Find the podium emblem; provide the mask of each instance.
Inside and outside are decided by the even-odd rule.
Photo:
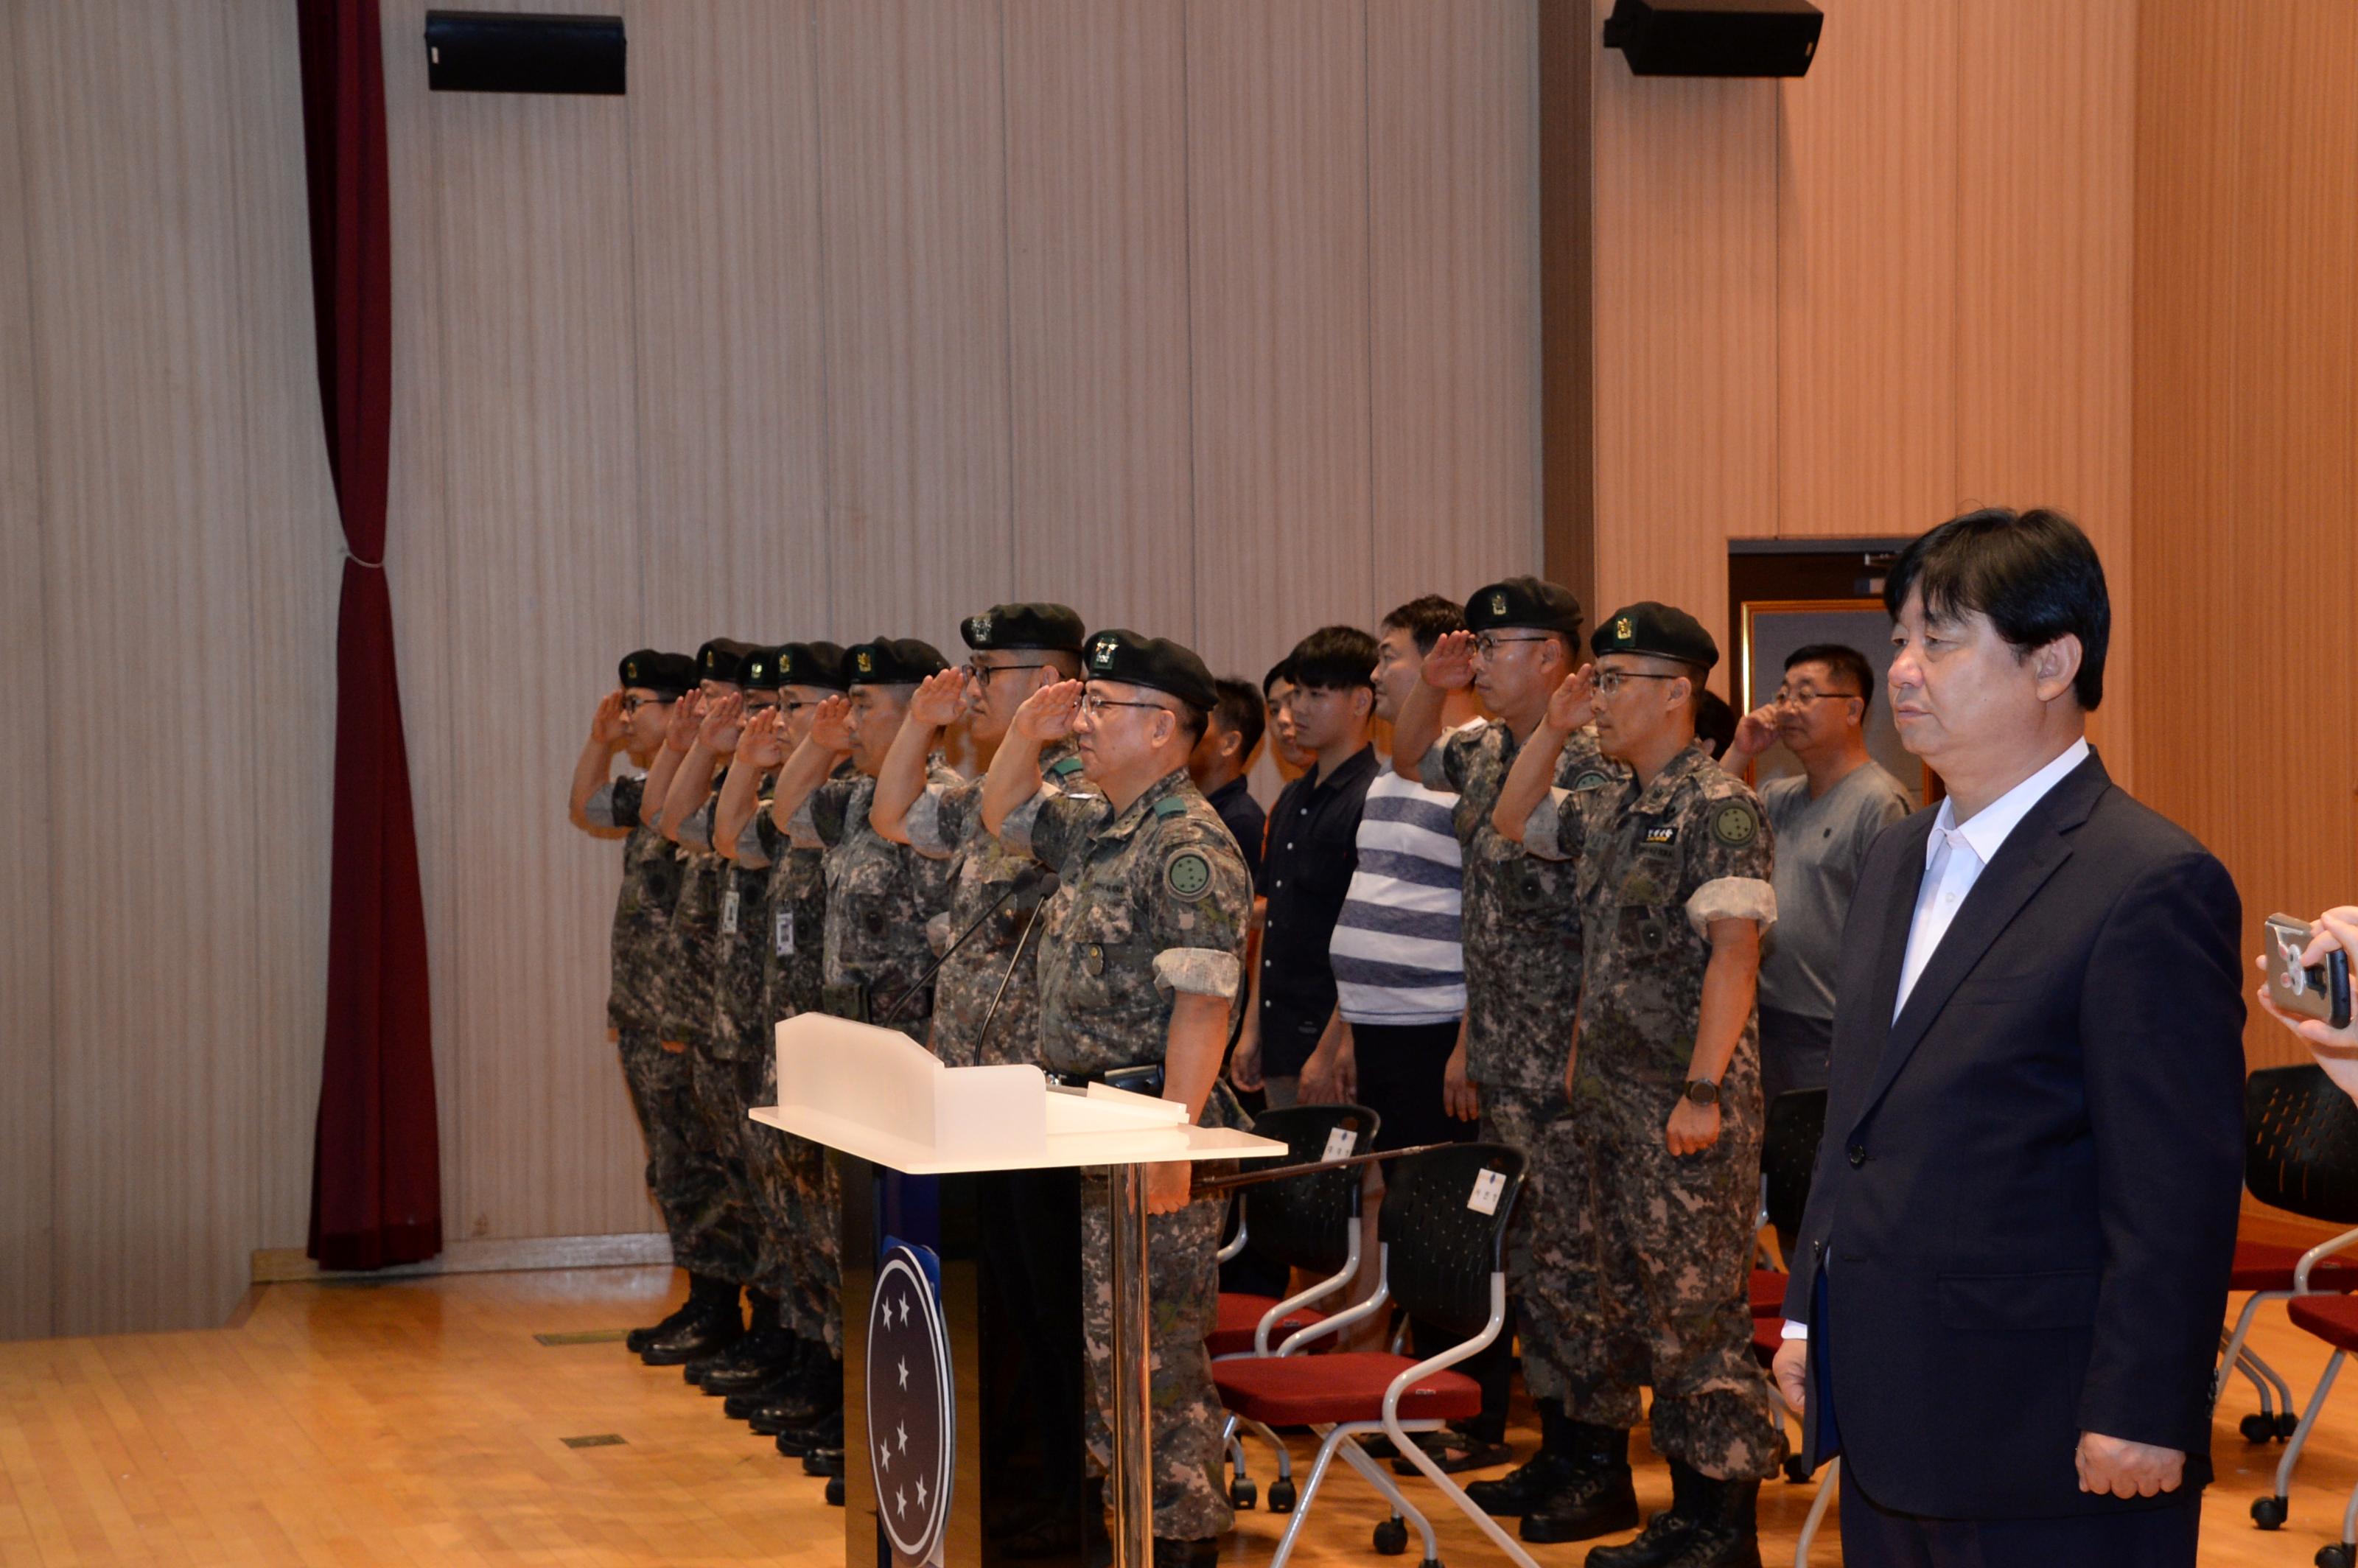
[[[940,1563],[956,1454],[955,1389],[935,1266],[920,1249],[895,1243],[888,1248],[877,1274],[870,1308],[867,1366],[867,1459],[872,1470],[879,1516],[898,1568]]]

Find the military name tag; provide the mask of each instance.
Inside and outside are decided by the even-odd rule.
[[[776,957],[788,957],[795,953],[795,927],[794,914],[790,909],[775,912],[773,923],[773,947]]]
[[[721,935],[731,935],[737,934],[739,921],[740,893],[732,889],[724,895],[721,909],[719,930]]]
[[[1663,825],[1646,828],[1640,842],[1649,847],[1666,847],[1673,844],[1676,837],[1676,827],[1671,825]]]
[[[1506,1179],[1503,1172],[1487,1170],[1478,1173],[1466,1205],[1469,1210],[1487,1216],[1495,1215],[1505,1190]]]

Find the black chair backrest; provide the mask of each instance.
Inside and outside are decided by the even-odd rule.
[[[2358,1225],[2358,1108],[2315,1064],[2256,1070],[2247,1079],[2245,1099],[2245,1185],[2254,1197],[2265,1204],[2311,1218],[2346,1226]]]
[[[1394,1301],[1410,1314],[1464,1339],[1477,1334],[1490,1318],[1489,1275],[1502,1266],[1502,1247],[1509,1218],[1522,1184],[1526,1163],[1524,1153],[1505,1144],[1476,1142],[1406,1156],[1387,1164],[1385,1196],[1379,1221],[1380,1238],[1388,1249],[1388,1280]]]
[[[1343,1167],[1242,1189],[1248,1251],[1279,1264],[1321,1275],[1332,1275],[1346,1264],[1353,1229],[1358,1223],[1364,1167]],[[1338,1155],[1369,1152],[1379,1125],[1379,1114],[1364,1106],[1319,1104],[1302,1105],[1266,1111],[1254,1118],[1253,1133],[1288,1144],[1284,1164],[1312,1163],[1326,1159],[1331,1140]],[[1338,1130],[1351,1134],[1347,1150],[1334,1139]]]
[[[1763,1173],[1766,1180],[1766,1207],[1771,1224],[1789,1233],[1800,1230],[1826,1117],[1826,1091],[1823,1088],[1789,1090],[1776,1097],[1767,1108],[1762,1153]]]

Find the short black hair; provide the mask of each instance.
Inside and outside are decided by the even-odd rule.
[[[1716,760],[1723,756],[1733,741],[1737,726],[1737,718],[1728,702],[1708,688],[1701,688],[1694,710],[1696,736],[1707,743],[1712,758]]]
[[[1374,665],[1379,653],[1376,640],[1358,627],[1332,625],[1316,630],[1298,643],[1284,663],[1297,686],[1329,690],[1346,690],[1356,687],[1372,687]]]
[[[1282,679],[1292,685],[1293,679],[1290,658],[1281,660],[1271,667],[1262,678],[1260,690],[1265,702],[1272,687]]]
[[[1887,578],[1883,601],[1895,620],[1911,591],[1920,593],[1927,617],[1949,621],[1974,611],[1983,614],[2020,657],[2067,634],[2076,636],[2083,651],[2073,693],[2082,711],[2094,711],[2101,702],[2110,628],[2109,597],[2101,561],[2084,533],[2064,514],[2043,507],[2022,513],[1990,507],[1962,514],[1917,537],[1901,551]]]
[[[1234,676],[1217,679],[1214,686],[1218,698],[1211,718],[1220,728],[1238,734],[1243,739],[1239,760],[1249,762],[1262,738],[1266,723],[1264,700],[1249,683]]]
[[[1462,604],[1438,594],[1426,594],[1399,606],[1384,616],[1379,623],[1379,632],[1398,629],[1408,632],[1421,654],[1430,654],[1442,634],[1466,629]]]
[[[1836,643],[1812,643],[1796,649],[1784,660],[1784,669],[1789,672],[1798,665],[1812,663],[1824,664],[1836,677],[1856,687],[1855,694],[1863,699],[1862,717],[1871,707],[1877,680],[1872,665],[1862,653],[1847,645]]]

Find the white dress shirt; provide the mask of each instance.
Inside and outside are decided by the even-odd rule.
[[[2077,740],[2058,756],[1960,826],[1956,821],[1954,796],[1943,798],[1926,844],[1926,868],[1915,907],[1893,1011],[1895,1021],[1978,878],[2029,810],[2089,756],[2091,749],[2084,738]],[[1807,1326],[1789,1320],[1784,1326],[1785,1338],[1807,1338]]]

